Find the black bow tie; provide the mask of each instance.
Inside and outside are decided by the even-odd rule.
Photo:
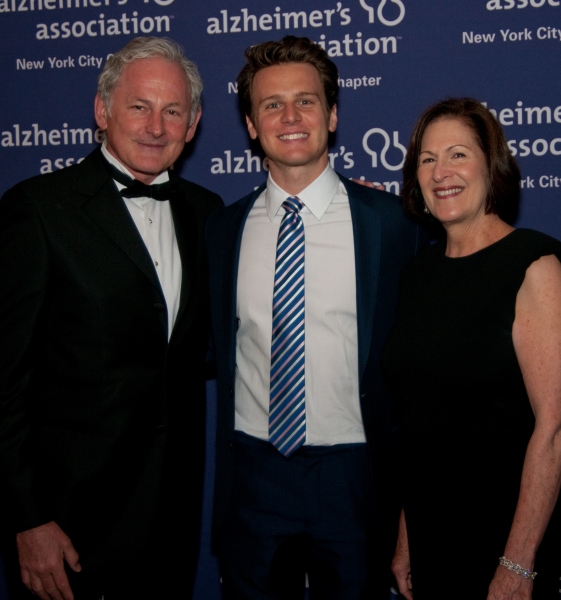
[[[173,179],[161,184],[147,185],[136,179],[130,177],[118,169],[106,160],[107,166],[110,174],[113,179],[125,186],[119,193],[123,198],[132,198],[145,197],[152,198],[159,201],[166,201],[173,197],[176,190]]]

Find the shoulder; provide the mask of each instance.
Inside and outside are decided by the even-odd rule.
[[[553,237],[535,230],[518,228],[496,245],[494,266],[514,275],[519,287],[527,277],[530,268],[540,270],[541,266],[533,267],[536,263],[542,264],[561,261],[561,242]],[[550,260],[539,260],[543,257],[551,256]],[[493,267],[490,262],[489,267]]]
[[[525,293],[535,294],[542,302],[548,295],[548,290],[556,289],[561,293],[561,243],[548,235],[533,232],[544,237],[539,240],[542,252],[536,253],[536,255],[526,270],[524,280],[520,292]]]
[[[339,178],[345,187],[350,198],[356,201],[364,203],[365,205],[387,210],[395,211],[401,215],[404,215],[402,208],[401,198],[394,194],[384,191],[368,187],[354,182],[338,173]]]
[[[417,253],[428,244],[428,236],[426,230],[407,215],[404,210],[401,197],[385,191],[375,189],[358,184],[338,174],[341,181],[347,191],[355,230],[361,230],[369,235],[380,233],[382,243],[398,254],[402,252],[411,257]]]
[[[551,283],[561,283],[561,263],[559,257],[553,254],[543,255],[532,263],[528,268],[526,272],[525,284],[529,286],[542,287],[546,287]]]
[[[531,229],[520,228],[515,230],[512,236],[513,240],[513,244],[519,247],[520,251],[536,257],[543,256],[547,254],[556,254],[561,260],[561,241],[544,233]]]
[[[38,204],[47,206],[53,203],[59,203],[77,193],[81,182],[88,181],[97,183],[104,181],[109,177],[101,165],[99,149],[95,149],[79,163],[48,173],[34,176],[20,182],[3,194],[2,201],[4,202],[29,200]]]
[[[560,348],[558,342],[561,329],[561,255],[555,252],[548,251],[532,261],[524,273],[524,277],[516,296],[516,314],[515,323],[516,327],[513,331],[513,337],[517,351],[525,348],[522,344],[526,341],[531,343],[525,347],[530,352],[535,354],[535,344],[541,344],[549,336],[556,335],[556,348]],[[557,241],[545,235],[549,240],[541,238],[541,242],[547,243],[551,250],[550,240]]]
[[[197,184],[182,178],[178,178],[177,181],[181,188],[187,199],[196,209],[210,214],[223,206],[223,202],[220,196],[214,192]]]
[[[226,226],[231,222],[247,212],[251,207],[255,201],[264,190],[267,184],[262,184],[260,187],[234,202],[222,208],[214,213],[209,221],[208,227],[209,229],[220,228],[221,225]]]
[[[52,172],[35,176],[20,182],[5,192],[0,201],[3,210],[13,214],[20,214],[21,211],[44,212],[58,211],[63,206],[73,205],[79,197],[80,183],[84,169],[81,163]]]
[[[391,228],[414,235],[419,227],[404,211],[401,197],[385,191],[375,189],[358,184],[339,174],[338,175],[348,194],[351,210],[356,216],[360,215],[360,219],[367,219],[370,217],[374,219],[379,218],[383,228]]]
[[[56,190],[61,188],[65,189],[71,186],[79,177],[80,165],[77,164],[52,172],[31,177],[20,182],[5,192],[4,196],[26,195],[33,196],[38,196],[50,195]]]

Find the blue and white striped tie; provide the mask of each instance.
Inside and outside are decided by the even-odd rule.
[[[306,435],[305,404],[305,340],[304,255],[305,239],[303,222],[299,212],[303,206],[298,197],[290,197],[281,205],[286,211],[280,226],[277,243],[273,306],[269,424],[269,441],[287,458],[304,443]]]

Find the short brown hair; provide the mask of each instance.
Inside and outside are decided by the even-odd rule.
[[[478,144],[485,156],[487,164],[489,184],[485,207],[486,214],[495,213],[507,221],[512,221],[516,214],[520,196],[520,170],[509,148],[500,124],[491,112],[483,104],[472,98],[451,98],[439,102],[428,108],[416,123],[412,134],[403,168],[403,188],[401,194],[404,200],[405,209],[413,216],[420,218],[432,218],[423,212],[424,203],[417,177],[417,172],[423,135],[430,124],[441,119],[459,119],[471,129]]]
[[[318,71],[329,110],[337,103],[339,88],[337,67],[329,58],[326,52],[323,48],[306,37],[286,36],[279,41],[264,42],[248,48],[244,53],[246,64],[237,77],[238,91],[238,97],[243,113],[252,118],[252,85],[254,77],[259,70],[272,66],[290,63],[306,63],[315,67]]]

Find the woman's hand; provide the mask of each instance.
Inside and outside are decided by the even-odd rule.
[[[376,185],[374,182],[367,181],[363,179],[351,178],[350,179],[350,180],[358,184],[381,191],[385,191],[385,186],[381,184]]]
[[[408,600],[413,600],[412,585],[408,542],[406,524],[404,513],[402,509],[400,517],[398,537],[396,548],[392,564],[392,570],[397,582],[400,594]]]
[[[533,580],[525,578],[499,565],[490,586],[487,600],[531,600],[532,596]]]

